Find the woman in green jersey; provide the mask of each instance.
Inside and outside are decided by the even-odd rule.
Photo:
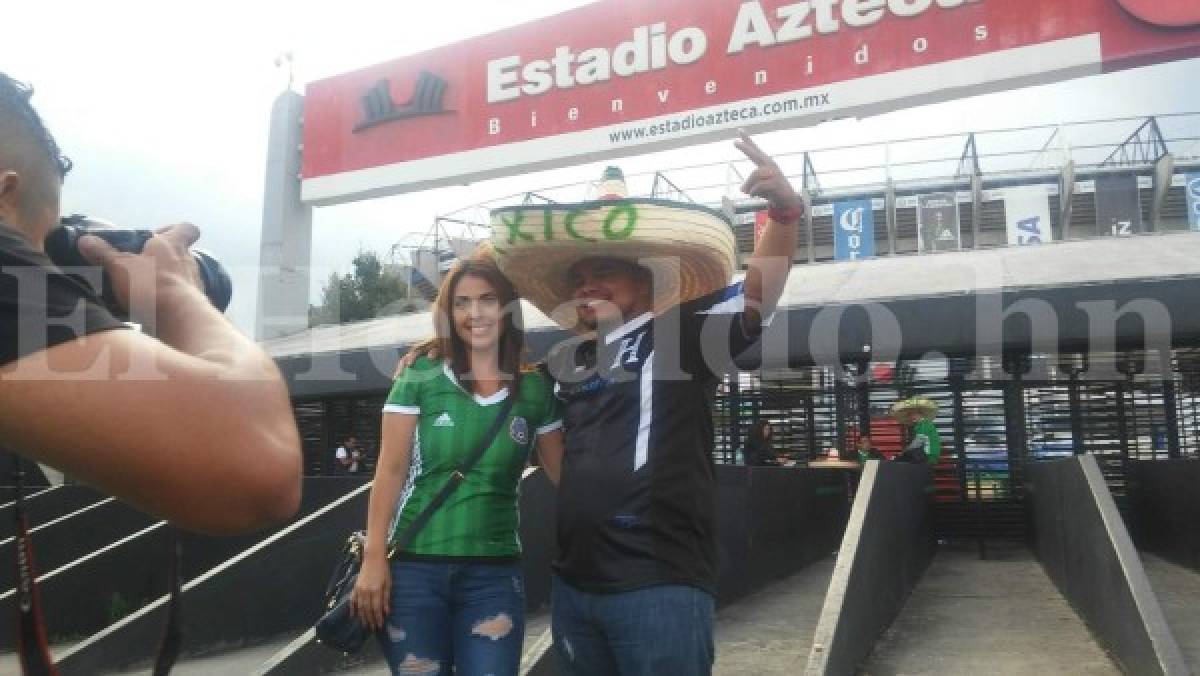
[[[536,446],[551,477],[555,478],[562,452],[561,422],[548,379],[538,372],[521,368],[524,343],[521,312],[514,288],[490,259],[476,258],[456,264],[443,281],[434,306],[435,337],[418,352],[440,357],[417,357],[398,377],[384,406],[381,449],[370,497],[364,562],[351,599],[357,616],[377,633],[393,673],[517,674],[524,631],[524,599],[518,533],[518,485],[532,448]],[[403,550],[388,558],[389,544],[412,523],[479,444],[508,397],[514,398],[512,409],[478,462]]]

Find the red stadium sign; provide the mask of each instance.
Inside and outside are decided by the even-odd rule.
[[[839,117],[877,113],[972,94],[1200,55],[1200,13],[1194,0],[752,0],[607,0],[524,25],[310,84],[305,100],[303,196],[308,203],[323,204],[439,186],[730,137],[738,127],[761,130],[794,127]]]

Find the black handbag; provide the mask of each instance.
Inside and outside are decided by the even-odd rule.
[[[325,591],[325,610],[314,626],[317,641],[346,653],[358,652],[371,632],[351,610],[351,595],[361,568],[366,539],[365,531],[356,531],[349,536],[343,548],[342,554]],[[516,398],[510,394],[492,424],[472,453],[453,473],[430,503],[392,544],[388,553],[389,559],[409,545],[435,512],[450,496],[490,446],[501,426],[506,421]]]

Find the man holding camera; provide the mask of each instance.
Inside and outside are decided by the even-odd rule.
[[[214,309],[200,290],[197,266],[189,248],[200,235],[195,225],[179,224],[160,229],[138,254],[119,252],[94,235],[80,238],[77,246],[85,259],[101,267],[110,280],[118,308],[107,308],[92,288],[60,270],[44,253],[43,240],[59,225],[60,191],[70,165],[30,104],[31,90],[0,72],[0,437],[11,451],[62,470],[69,475],[188,529],[216,533],[248,531],[290,518],[300,503],[301,446],[286,389],[272,360]],[[128,329],[113,313],[127,313],[146,333]]]

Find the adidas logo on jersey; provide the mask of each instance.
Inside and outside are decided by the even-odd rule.
[[[444,412],[435,420],[434,425],[436,427],[450,427],[454,426],[454,423],[448,412]]]

